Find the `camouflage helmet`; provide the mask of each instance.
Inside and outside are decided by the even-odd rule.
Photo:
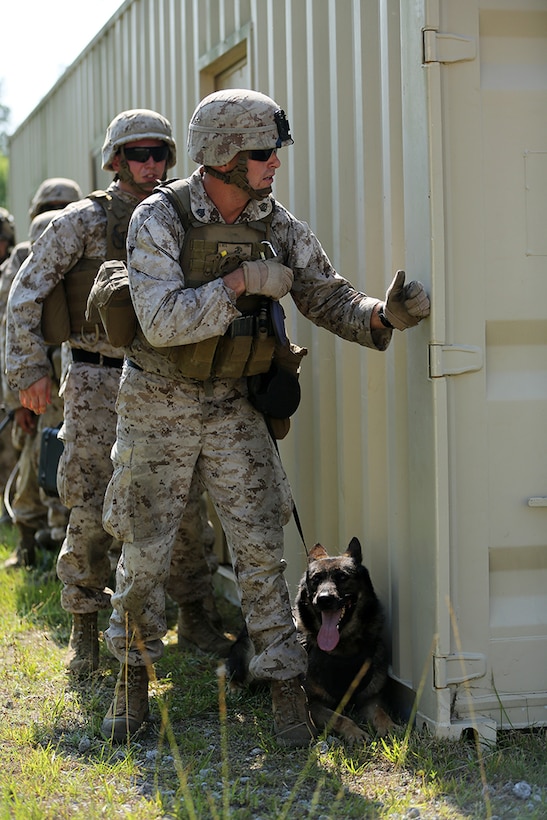
[[[29,214],[31,220],[44,211],[53,209],[54,206],[62,205],[62,207],[72,202],[76,202],[84,196],[78,184],[73,179],[59,177],[45,179],[38,188],[31,202]]]
[[[12,248],[15,244],[15,223],[14,218],[8,210],[0,206],[0,239],[8,241],[8,249]]]
[[[172,130],[170,122],[157,112],[146,109],[135,109],[122,112],[116,116],[108,126],[102,148],[102,169],[113,171],[112,162],[119,148],[124,145],[145,138],[162,140],[168,145],[169,151],[166,164],[166,169],[174,166],[176,162],[176,145],[172,135]]]
[[[293,144],[288,122],[285,113],[273,99],[259,92],[245,89],[227,89],[209,94],[198,105],[193,114],[189,125],[187,145],[189,155],[195,162],[208,166],[220,166],[228,163],[241,151],[278,148]]]
[[[46,211],[40,213],[32,219],[29,230],[29,240],[32,245],[41,235],[54,217],[58,215],[59,211],[55,209]]]

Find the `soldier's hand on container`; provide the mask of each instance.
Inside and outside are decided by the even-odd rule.
[[[384,316],[393,327],[399,330],[403,330],[415,326],[430,314],[430,302],[423,285],[418,281],[412,281],[405,285],[405,272],[399,269],[386,293],[384,309]]]
[[[276,300],[280,299],[290,291],[293,281],[293,275],[292,270],[274,259],[267,260],[245,261],[241,264],[244,273],[245,289],[247,294],[257,294],[266,296]]]

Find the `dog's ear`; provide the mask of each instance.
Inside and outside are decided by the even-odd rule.
[[[355,536],[351,540],[347,550],[346,555],[350,556],[356,564],[362,564],[362,551],[360,542]]]
[[[321,544],[317,543],[310,551],[308,558],[308,563],[317,560],[328,557],[328,554],[324,547]]]

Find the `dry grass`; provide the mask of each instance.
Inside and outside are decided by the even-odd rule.
[[[298,817],[319,820],[362,818],[543,818],[547,816],[547,740],[545,730],[500,733],[497,746],[482,751],[482,776],[475,746],[468,741],[448,742],[405,731],[351,751],[330,735],[317,741],[311,749],[287,751],[277,746],[273,736],[268,692],[226,693],[214,658],[177,650],[175,632],[168,633],[165,655],[157,667],[157,680],[152,686],[151,719],[129,746],[113,747],[100,737],[99,727],[112,695],[116,668],[102,644],[100,674],[86,687],[74,688],[64,669],[70,621],[59,605],[59,584],[50,572],[22,570],[0,574],[0,820],[131,818],[142,820],[165,818],[210,818],[260,820]],[[4,530],[0,558],[6,557],[14,540],[11,530]],[[529,796],[519,797],[514,785],[524,782],[531,788]],[[226,604],[223,614],[237,626],[237,615]]]

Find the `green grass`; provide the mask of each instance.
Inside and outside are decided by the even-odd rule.
[[[496,746],[477,749],[470,740],[444,741],[402,728],[392,736],[350,749],[330,735],[318,740],[310,749],[287,750],[277,746],[273,734],[268,691],[226,692],[214,658],[177,649],[175,631],[167,633],[165,654],[156,668],[157,679],[151,686],[151,720],[135,737],[130,745],[112,746],[103,740],[98,729],[112,696],[117,667],[101,642],[101,670],[87,686],[74,686],[64,670],[71,620],[59,605],[60,587],[45,556],[40,570],[0,572],[0,820],[102,820],[106,817],[151,820],[209,818],[227,820],[279,820],[283,818],[326,820],[421,817],[442,820],[509,818],[537,820],[547,817],[547,738],[545,729],[499,733]],[[6,527],[0,531],[0,561],[7,557],[14,544],[14,532]],[[533,788],[529,799],[519,799],[513,792],[513,785],[523,780]],[[237,615],[224,603],[223,614],[237,628]],[[100,615],[103,630],[107,625],[106,613]]]

